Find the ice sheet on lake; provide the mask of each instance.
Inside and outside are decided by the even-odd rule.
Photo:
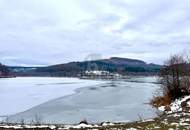
[[[44,77],[46,78],[38,77],[21,77],[17,78],[10,78],[0,79],[0,116],[2,115],[6,115],[15,114],[19,112],[21,112],[35,106],[53,99],[67,95],[73,94],[75,89],[88,86],[95,85],[102,83],[103,81],[82,80],[75,78],[52,78]]]
[[[24,118],[28,122],[34,119],[36,115],[40,116],[43,122],[50,123],[77,123],[81,120],[86,119],[90,122],[115,121],[137,120],[141,117],[142,118],[147,118],[155,116],[155,112],[152,107],[144,103],[148,103],[152,97],[154,92],[158,88],[158,84],[154,84],[156,79],[153,77],[141,77],[138,83],[138,78],[133,78],[125,80],[107,81],[97,84],[88,85],[88,87],[82,88],[77,89],[77,93],[69,96],[64,96],[61,98],[49,101],[26,111],[15,115],[10,117],[10,120],[18,122]]]

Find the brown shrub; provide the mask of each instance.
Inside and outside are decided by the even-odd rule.
[[[154,97],[151,101],[151,103],[154,107],[158,107],[157,108],[161,106],[165,106],[170,105],[171,101],[172,101],[171,96],[167,95],[163,96],[158,96]]]

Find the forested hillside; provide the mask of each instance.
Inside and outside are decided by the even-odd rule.
[[[74,77],[81,76],[85,75],[85,72],[88,71],[104,71],[112,73],[115,73],[123,75],[153,75],[160,71],[161,66],[160,65],[152,64],[148,64],[143,61],[134,59],[123,58],[113,57],[109,59],[105,59],[90,61],[77,62],[73,62],[62,64],[55,65],[44,67],[38,67],[34,68],[28,67],[29,68],[23,67],[12,67],[11,70],[13,70],[17,75],[28,76],[67,76]]]

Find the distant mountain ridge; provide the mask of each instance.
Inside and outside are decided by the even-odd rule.
[[[116,57],[112,57],[109,59],[104,59],[101,61],[106,62],[119,65],[123,65],[128,64],[129,66],[129,64],[133,65],[138,64],[147,64],[143,61],[135,59],[123,58]]]
[[[64,76],[75,77],[83,75],[85,72],[86,71],[96,70],[103,71],[107,71],[111,73],[117,73],[123,75],[150,75],[155,74],[159,71],[161,67],[160,65],[152,64],[148,64],[145,62],[140,60],[134,59],[124,58],[116,57],[112,57],[108,59],[101,59],[92,61],[74,62],[69,62],[69,63],[53,65],[45,67],[11,67],[9,68],[17,74],[17,75],[28,76]]]

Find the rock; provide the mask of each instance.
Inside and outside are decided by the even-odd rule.
[[[181,101],[181,105],[182,109],[186,107],[187,107],[187,101],[183,101],[182,103]]]

